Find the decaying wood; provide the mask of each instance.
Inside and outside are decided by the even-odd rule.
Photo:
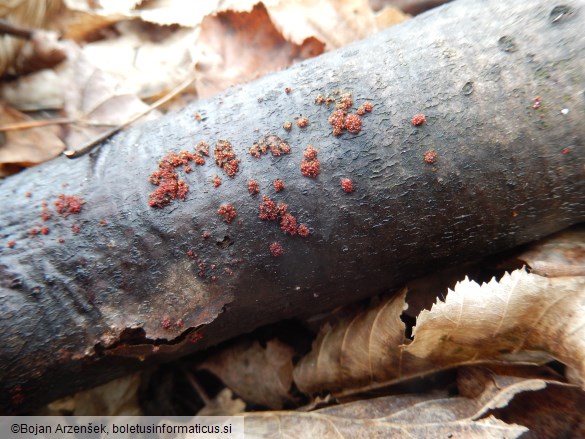
[[[0,187],[0,332],[0,407],[2,412],[26,410],[76,390],[102,382],[156,361],[163,361],[201,349],[269,322],[317,312],[395,288],[410,278],[438,267],[511,248],[585,220],[585,123],[585,39],[585,4],[571,0],[560,7],[543,0],[531,2],[457,1],[371,38],[229,91],[213,99],[117,135],[97,150],[73,161],[62,157],[5,180]],[[183,176],[190,187],[186,201],[176,200],[164,208],[149,208],[148,196],[156,187],[147,180],[167,151],[189,150],[201,140],[211,144],[212,157]],[[374,112],[364,115],[361,133],[333,136],[327,118],[334,108],[313,103],[316,95],[337,91],[351,92],[356,106],[371,100]],[[312,231],[307,238],[283,234],[276,222],[261,221],[258,216],[262,193],[288,205],[289,211]],[[219,139],[229,139],[240,159],[239,172],[232,179],[214,164],[213,148]],[[252,157],[246,151],[263,135],[276,134],[291,145],[291,155]],[[317,178],[302,177],[300,169],[304,149],[310,143],[317,149],[322,171]],[[79,196],[85,201],[79,214],[59,215],[53,206],[60,194]],[[230,202],[239,215],[228,225],[216,213],[221,204]],[[301,114],[309,118],[309,126],[285,131],[281,126]],[[352,178],[355,190],[350,195],[340,188],[340,178]],[[276,241],[285,249],[281,257],[273,257],[267,247]],[[259,181],[261,194],[248,194],[247,179]],[[425,113],[427,122],[415,128],[409,121],[417,113]],[[424,163],[423,154],[431,149],[439,154],[434,164]],[[287,189],[276,194],[271,182],[282,178]],[[54,217],[42,220],[43,200]],[[224,182],[215,189],[211,181],[216,173]],[[30,235],[46,225],[48,234]]]

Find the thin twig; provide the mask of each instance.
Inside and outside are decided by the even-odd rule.
[[[0,126],[0,132],[23,130],[36,128],[60,124],[65,124],[74,123],[75,120],[67,118],[56,118],[54,119],[36,120],[21,122],[13,123]]]
[[[0,34],[10,35],[16,37],[27,39],[31,39],[34,33],[34,29],[27,28],[7,21],[8,20],[0,19]]]
[[[198,381],[195,377],[191,372],[184,368],[183,367],[183,371],[187,380],[189,383],[197,393],[206,406],[212,402],[204,388],[200,385]]]
[[[185,89],[197,78],[193,75],[176,87],[166,95],[155,102],[145,110],[132,117],[123,124],[116,127],[103,133],[82,146],[78,149],[74,150],[68,150],[64,152],[65,156],[72,159],[82,156],[93,149],[97,145],[123,129],[127,127],[151,111],[161,106],[173,98]]]

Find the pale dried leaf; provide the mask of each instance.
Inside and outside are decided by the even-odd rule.
[[[39,415],[52,416],[62,415],[87,416],[142,416],[142,411],[139,406],[138,397],[138,392],[141,380],[141,374],[138,373],[113,380],[104,385],[80,392],[74,395],[54,402],[45,407]]]
[[[264,5],[260,2],[249,12],[236,12],[230,11],[220,12],[215,15],[205,17],[201,25],[201,32],[194,57],[197,61],[196,68],[200,75],[196,83],[198,95],[202,98],[211,96],[233,85],[257,78],[267,73],[287,67],[297,58],[302,59],[320,54],[323,50],[323,46],[313,39],[305,41],[301,45],[289,43],[275,27]]]
[[[83,54],[88,61],[115,78],[122,88],[128,93],[144,98],[158,97],[181,82],[193,72],[194,61],[191,54],[197,44],[198,32],[190,29],[180,29],[172,32],[162,28],[146,31],[142,22],[124,22],[116,26],[120,36],[87,44],[83,48]]]
[[[377,28],[380,30],[393,26],[407,20],[411,18],[410,14],[406,14],[399,9],[395,7],[387,6],[377,13],[375,16]]]
[[[401,352],[400,347],[404,342],[405,326],[399,318],[406,306],[404,300],[407,291],[403,290],[400,294],[375,306],[364,312],[333,327],[324,327],[313,344],[312,350],[296,366],[294,372],[294,380],[300,390],[309,394],[324,389],[331,390],[361,386],[387,380],[402,375]]]
[[[0,98],[13,107],[21,111],[57,110],[62,109],[64,105],[63,86],[62,78],[53,70],[49,69],[45,69],[38,72],[23,76],[13,81],[0,83]]]
[[[232,416],[242,412],[245,410],[246,404],[242,399],[234,397],[233,393],[229,388],[224,388],[197,413],[197,416]]]
[[[374,14],[367,0],[268,0],[264,2],[275,25],[282,33],[287,40],[301,45],[308,37],[313,37],[325,43],[327,50],[342,47],[352,42],[366,37],[378,31]]]
[[[70,44],[68,52],[68,61],[57,69],[58,73],[69,86],[64,89],[67,117],[80,121],[68,127],[65,141],[70,150],[74,150],[86,142],[92,140],[100,134],[111,129],[112,125],[119,125],[148,108],[148,106],[137,97],[129,92],[113,77],[95,66],[85,58],[76,46]],[[148,117],[154,117],[153,113]]]
[[[328,438],[365,439],[380,437],[428,438],[437,437],[464,438],[468,439],[516,438],[528,430],[524,427],[517,425],[509,425],[493,417],[489,417],[476,421],[467,419],[450,422],[442,421],[439,417],[436,423],[398,422],[387,421],[383,418],[369,419],[349,418],[345,412],[343,416],[324,414],[316,411],[307,413],[283,412],[270,412],[245,415],[246,438],[295,438],[299,439]]]
[[[581,378],[585,379],[585,277],[550,279],[528,273],[524,270],[516,270],[506,275],[498,282],[494,279],[487,284],[480,285],[467,279],[457,284],[454,291],[449,291],[445,302],[439,301],[428,311],[424,311],[419,315],[416,326],[413,330],[414,342],[405,348],[405,353],[440,367],[499,359],[513,361],[518,353],[544,352],[578,371]]]
[[[294,352],[292,348],[276,340],[269,340],[264,349],[257,341],[251,342],[242,342],[226,348],[208,358],[199,367],[210,371],[221,379],[228,387],[245,400],[251,402],[275,409],[280,409],[287,403],[292,403],[293,399],[289,393],[292,386],[292,372],[293,368],[292,359]]]
[[[9,164],[23,166],[30,166],[53,158],[61,153],[64,149],[64,145],[58,135],[60,130],[58,126],[47,126],[35,128],[4,132],[0,138],[0,165]],[[32,118],[6,105],[0,105],[0,125],[8,125],[16,123],[33,122]]]
[[[44,28],[60,10],[62,1],[61,0],[13,1],[7,2],[0,2],[0,19],[29,28]],[[31,43],[23,39],[6,35],[0,35],[0,77],[6,73],[15,74],[20,73],[21,67],[23,60],[19,59],[20,53],[24,46]]]
[[[575,276],[585,276],[585,226],[580,225],[558,233],[537,242],[516,258],[526,263],[531,269],[532,273],[548,277]]]

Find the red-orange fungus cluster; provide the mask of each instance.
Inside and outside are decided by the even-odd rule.
[[[206,142],[204,141],[200,141],[195,147],[196,154],[197,153],[208,157],[209,155],[209,144]]]
[[[357,114],[348,113],[353,104],[352,94],[348,93],[344,93],[335,104],[336,109],[330,115],[328,121],[333,127],[332,134],[335,136],[340,136],[345,129],[352,134],[358,134],[362,128],[362,121],[361,116],[372,111],[374,106],[368,101],[358,107]],[[329,97],[326,99],[319,95],[315,101],[315,102],[319,104],[325,101],[328,105],[333,98]],[[334,92],[335,94],[339,92]]]
[[[425,114],[416,114],[411,120],[411,124],[414,126],[419,126],[426,122],[426,117],[423,115]]]
[[[237,213],[234,207],[229,203],[226,204],[221,206],[220,207],[217,212],[219,216],[221,216],[226,223],[230,223],[237,215]]]
[[[189,188],[187,184],[184,180],[180,180],[175,168],[183,166],[185,171],[190,171],[189,161],[193,161],[197,165],[204,165],[205,161],[202,155],[198,153],[192,153],[185,151],[181,151],[178,153],[170,152],[159,161],[159,169],[150,175],[149,180],[152,184],[159,187],[149,195],[149,207],[161,208],[167,205],[177,197],[184,200],[186,198]]]
[[[298,227],[297,232],[301,237],[307,237],[310,233],[310,232],[307,226],[303,224],[302,224]]]
[[[283,124],[283,128],[287,131],[290,131],[292,128],[292,123],[289,121],[288,121]]]
[[[279,257],[283,255],[284,253],[284,251],[282,247],[279,243],[275,242],[274,242],[269,245],[269,249],[271,253],[274,257]]]
[[[214,155],[216,164],[230,177],[234,177],[239,170],[239,164],[240,160],[236,158],[236,155],[230,142],[225,140],[220,140],[216,143],[216,147],[214,151]]]
[[[285,213],[285,214],[281,216],[280,221],[281,230],[286,234],[293,236],[297,233],[297,221],[295,217],[289,213]]]
[[[172,325],[172,321],[170,318],[166,318],[162,320],[161,321],[161,327],[164,329],[170,329]]]
[[[288,205],[281,203],[277,204],[267,196],[264,195],[260,204],[260,209],[259,218],[266,221],[274,221],[278,219],[281,229],[285,234],[289,234],[293,236],[298,233],[300,236],[305,237],[309,235],[309,230],[303,223],[299,226],[296,218],[292,214],[288,212]]]
[[[213,179],[212,178],[212,183],[214,187],[216,187],[220,186],[222,182],[218,175],[215,175]]]
[[[250,155],[256,158],[260,158],[263,154],[267,154],[269,150],[273,156],[277,157],[283,154],[290,154],[291,150],[290,145],[285,141],[281,139],[275,135],[268,135],[260,138],[249,150]]]
[[[314,178],[318,176],[320,172],[320,163],[317,157],[317,152],[312,145],[308,145],[304,152],[305,159],[301,161],[301,171],[303,176],[310,177]]]
[[[353,183],[351,179],[346,178],[342,178],[341,181],[341,186],[344,192],[349,193],[353,192],[354,188],[353,187]]]
[[[10,248],[14,248],[16,244],[16,241],[15,240],[11,240],[7,242],[7,247]]]
[[[309,119],[305,116],[300,116],[296,118],[295,117],[296,125],[300,128],[305,128],[309,123]]]
[[[532,99],[533,103],[533,108],[535,109],[539,109],[541,106],[541,98],[540,96],[536,96],[536,97]]]
[[[308,145],[305,149],[304,154],[303,152],[304,157],[308,160],[313,160],[317,158],[317,154],[318,154],[317,150],[311,145]]]
[[[373,108],[373,106],[371,102],[367,101],[366,102],[359,106],[356,112],[360,116],[365,114],[367,112],[372,112]]]
[[[274,189],[275,187],[276,192],[280,192],[286,189],[286,188],[283,181],[284,180],[278,179],[273,182]]]
[[[79,197],[71,195],[60,194],[57,200],[54,204],[57,212],[65,218],[71,214],[79,214],[84,203],[83,199]],[[44,208],[47,207],[45,204]]]
[[[249,180],[247,183],[248,188],[248,192],[253,195],[254,194],[259,193],[259,183],[255,180]]]
[[[273,200],[268,197],[269,196],[264,195],[260,204],[260,212],[259,217],[260,219],[269,221],[276,220],[279,212],[277,207]]]
[[[436,151],[434,150],[430,150],[425,152],[424,151],[423,157],[425,162],[429,164],[431,164],[435,163],[438,157],[438,155]]]
[[[345,127],[347,131],[353,134],[358,134],[361,130],[362,123],[361,120],[360,116],[356,114],[348,114],[344,122]]]
[[[330,114],[328,121],[333,127],[333,136],[337,136],[341,135],[345,127],[345,120],[346,112],[343,110],[337,110]]]

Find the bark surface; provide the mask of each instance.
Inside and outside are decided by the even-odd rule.
[[[583,1],[568,1],[559,6],[545,0],[529,2],[459,1],[441,7],[369,39],[230,90],[217,97],[117,135],[90,154],[74,160],[60,158],[7,179],[0,186],[0,412],[23,411],[142,366],[192,352],[273,321],[314,313],[395,288],[406,280],[436,268],[514,247],[585,220],[585,122],[585,6]],[[176,200],[164,208],[149,208],[148,195],[157,188],[147,180],[167,151],[192,150],[200,140],[210,143],[212,157],[183,176],[190,188],[186,201]],[[335,91],[352,92],[355,105],[370,101],[374,112],[364,115],[360,134],[333,135],[328,119],[332,106],[314,104],[315,96]],[[288,210],[312,231],[307,238],[283,234],[277,222],[262,221],[258,215],[262,193],[289,205]],[[246,152],[261,136],[275,133],[291,145],[291,155],[252,157]],[[241,162],[236,176],[230,179],[213,161],[213,149],[220,138],[230,141]],[[316,179],[301,176],[300,165],[306,145],[317,148],[322,171]],[[60,194],[79,196],[85,201],[79,214],[57,215],[54,204]],[[219,206],[229,202],[237,209],[237,217],[227,225],[217,213]],[[250,195],[246,188],[249,178],[260,182],[261,194]],[[349,194],[341,190],[340,178],[352,178],[355,190]],[[272,242],[281,243],[285,254],[275,258],[268,249]],[[433,149],[439,154],[434,165],[424,162],[423,153]],[[416,127],[409,122],[416,113],[424,113],[428,122]],[[44,200],[54,216],[46,222],[40,217]],[[305,129],[293,125],[300,113],[311,121]],[[276,194],[271,182],[282,178],[287,188]],[[30,229],[48,226],[50,234],[31,236]],[[210,183],[217,173],[223,182],[217,189]],[[293,122],[290,133],[281,128],[285,121]]]

